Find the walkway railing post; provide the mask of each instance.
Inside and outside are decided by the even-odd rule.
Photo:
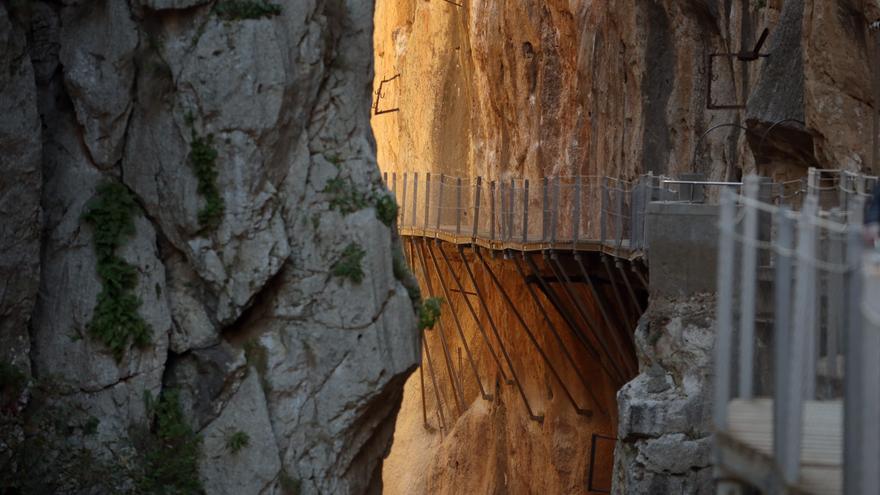
[[[456,235],[460,235],[461,229],[462,200],[462,179],[457,177],[456,200]]]
[[[542,180],[542,239],[541,237],[542,242],[546,242],[548,239],[548,232],[549,200],[549,191],[548,178],[545,176]]]
[[[490,234],[490,240],[495,240],[496,206],[496,183],[494,180],[490,182]]]
[[[439,184],[437,205],[436,224],[436,230],[439,231],[441,230],[441,220],[443,208],[444,185],[444,175],[440,173],[439,180]]]
[[[474,211],[473,216],[472,241],[473,243],[478,235],[481,196],[482,181],[482,177],[478,176],[476,179],[474,195]]]
[[[406,225],[406,218],[405,214],[406,210],[407,194],[407,173],[404,171],[403,178],[402,197],[400,203],[400,219],[401,225]]]
[[[600,183],[601,202],[600,203],[600,237],[601,243],[604,247],[607,237],[607,214],[609,206],[608,179],[607,177],[602,177]]]
[[[862,243],[859,224],[849,229],[847,237],[846,260],[848,270],[845,276],[846,324],[844,386],[844,493],[870,493],[867,488],[877,483],[870,478],[875,478],[877,473],[877,459],[866,459],[867,445],[878,443],[877,439],[867,437],[864,428],[865,421],[876,422],[878,416],[868,416],[864,391],[869,384],[864,375],[866,352],[876,351],[865,348],[865,330],[862,324],[862,284],[860,267],[862,255]],[[860,206],[857,195],[853,206]],[[868,358],[876,360],[876,354]],[[875,469],[870,469],[873,463]]]
[[[417,225],[418,187],[418,173],[414,171],[413,176],[413,197],[412,218],[412,222],[411,226],[415,228]]]
[[[797,267],[793,313],[793,330],[790,334],[790,347],[787,372],[789,387],[777,394],[779,399],[786,402],[789,414],[784,427],[786,441],[780,463],[783,479],[788,483],[794,483],[799,479],[804,398],[807,393],[807,383],[815,379],[814,370],[810,369],[807,356],[813,347],[810,342],[815,338],[812,326],[814,301],[810,294],[815,280],[815,268],[813,264],[815,257],[815,229],[812,218],[816,214],[817,206],[816,197],[808,194],[798,222]]]
[[[774,389],[775,393],[773,418],[774,434],[774,457],[779,465],[784,465],[789,431],[785,426],[791,413],[790,406],[785,392],[790,386],[787,369],[789,354],[791,350],[791,292],[793,261],[790,253],[794,247],[794,221],[789,215],[789,210],[783,206],[778,212],[776,220],[777,232],[775,246],[779,252],[775,258],[774,287]]]
[[[500,239],[503,240],[505,235],[506,213],[505,206],[506,202],[505,183],[502,179],[496,182],[498,187],[497,193],[499,204],[498,210],[499,234]]]
[[[616,238],[616,244],[619,249],[622,244],[622,242],[624,235],[623,229],[624,193],[622,182],[618,179],[617,181],[618,185],[617,192],[616,208],[617,212],[615,220]]]
[[[574,197],[575,195],[573,222],[572,234],[573,236],[573,251],[577,251],[577,244],[579,236],[579,231],[581,216],[581,191],[582,187],[581,182],[582,176],[578,175],[575,178],[575,190]]]
[[[753,395],[753,385],[755,318],[755,302],[757,267],[758,215],[758,210],[755,206],[746,204],[745,209],[742,249],[740,303],[739,356],[739,379],[738,396],[743,399],[751,399]],[[748,199],[757,200],[760,177],[750,175],[745,178],[744,195]]]
[[[509,205],[510,209],[508,215],[508,225],[507,240],[509,241],[513,239],[513,235],[515,214],[515,179],[511,179],[510,183],[509,198]]]
[[[431,195],[430,191],[431,187],[431,173],[426,173],[425,197],[424,220],[423,228],[427,229],[430,225],[429,221],[430,217],[429,215],[430,211],[430,203]]]
[[[559,210],[560,182],[559,176],[555,176],[553,179],[553,190],[551,220],[551,247],[556,244],[557,238]]]
[[[529,206],[529,180],[525,179],[524,183],[523,198],[523,229],[522,242],[524,243],[528,242],[529,218],[528,214]]]
[[[720,216],[719,220],[720,234],[718,259],[717,298],[717,309],[716,322],[717,334],[715,348],[715,394],[713,408],[713,420],[717,431],[727,429],[728,403],[731,397],[731,352],[733,341],[733,316],[732,307],[734,288],[735,246],[735,225],[736,195],[725,188],[721,195]]]

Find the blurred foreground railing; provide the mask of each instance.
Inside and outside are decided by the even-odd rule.
[[[876,254],[863,258],[862,221],[867,186],[877,179],[840,172],[811,170],[803,194],[803,204],[797,212],[790,205],[759,201],[762,183],[758,177],[747,178],[741,195],[726,190],[721,196],[716,336],[714,422],[718,435],[718,463],[722,478],[736,475],[770,494],[793,490],[811,493],[880,493],[880,317],[880,266]]]

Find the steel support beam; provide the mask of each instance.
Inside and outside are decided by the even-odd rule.
[[[514,264],[533,302],[538,309],[571,367],[577,375],[582,385],[589,395],[592,401],[603,415],[608,416],[608,412],[594,393],[588,382],[575,362],[569,351],[567,346],[562,339],[544,307],[534,290],[529,283],[519,261],[513,256]],[[573,404],[576,410],[581,409],[575,404]],[[526,257],[525,252],[521,256]]]
[[[579,415],[592,416],[592,411],[588,409],[583,409],[579,407],[562,379],[551,362],[549,358],[539,344],[520,313],[491,268],[485,260],[479,250],[475,247],[474,252],[480,261],[484,269],[501,295],[513,313],[515,317],[525,331],[527,336],[542,358],[556,380],[560,385],[564,393],[571,403]]]
[[[438,325],[437,332],[440,338],[441,346],[443,350],[445,362],[451,385],[453,390],[453,394],[459,415],[463,413],[464,409],[464,398],[461,389],[460,381],[453,367],[442,319],[437,321]],[[434,297],[433,287],[430,281],[430,275],[428,271],[423,250],[424,246],[417,246],[416,250],[423,273],[429,297]]]
[[[583,320],[587,324],[587,328],[591,333],[595,341],[597,342],[608,361],[614,369],[621,384],[626,382],[628,374],[618,366],[613,354],[600,334],[598,325],[592,318],[580,300],[573,292],[570,287],[571,282],[568,276],[556,257],[556,253],[551,252],[549,265],[554,272],[563,287],[564,291]]]
[[[514,368],[510,357],[505,348],[497,328],[491,318],[491,314],[470,266],[463,253],[464,247],[459,244],[458,252],[478,296],[480,302],[487,315],[494,334],[499,343],[502,352],[510,370],[520,396],[527,410],[530,419],[539,423],[543,423],[544,416],[535,414],[530,404]],[[476,253],[476,248],[472,246],[472,248]]]
[[[451,302],[452,298],[440,269],[436,256],[430,243],[427,243],[428,251],[436,274],[440,282],[443,293],[451,309],[451,313],[459,336],[461,340],[467,356],[468,361],[476,379],[481,395],[484,400],[490,401],[494,398],[485,392],[478,370],[466,338],[456,311],[451,306]]]
[[[482,322],[478,316],[465,291],[460,280],[452,266],[442,246],[439,250],[442,258],[448,271],[451,275],[465,303],[481,334],[502,378],[505,383],[512,385],[513,381],[507,376],[484,327]],[[473,294],[478,295],[475,291]]]

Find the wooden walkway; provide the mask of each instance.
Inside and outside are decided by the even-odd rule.
[[[786,485],[773,460],[773,399],[755,399],[751,400],[735,399],[729,403],[729,426],[727,431],[717,433],[719,456],[724,470],[723,477],[736,479],[758,488],[764,493],[797,493],[821,495],[843,494],[843,412],[842,401],[807,401],[804,405],[804,423],[800,456],[801,462],[800,477],[796,485]]]
[[[575,242],[570,239],[551,242],[541,241],[531,241],[525,242],[519,241],[494,239],[484,236],[473,237],[469,234],[456,234],[454,227],[435,229],[430,229],[399,226],[399,235],[406,237],[422,237],[432,239],[437,239],[457,245],[474,245],[491,250],[509,250],[527,252],[537,252],[549,250],[592,252],[604,254],[629,261],[633,261],[643,257],[644,251],[630,248],[630,242],[627,238],[619,241],[610,240],[602,241],[598,239],[580,239]]]

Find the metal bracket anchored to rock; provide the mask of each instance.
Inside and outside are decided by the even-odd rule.
[[[715,102],[712,95],[712,89],[713,83],[719,79],[719,75],[714,72],[714,62],[715,58],[726,58],[731,59],[735,58],[742,62],[751,62],[763,58],[769,57],[770,54],[760,53],[760,51],[766,41],[770,30],[765,28],[758,40],[755,46],[751,51],[712,53],[707,56],[707,90],[706,92],[707,96],[706,109],[743,109],[747,105],[737,103],[729,104],[731,103],[720,104]]]

